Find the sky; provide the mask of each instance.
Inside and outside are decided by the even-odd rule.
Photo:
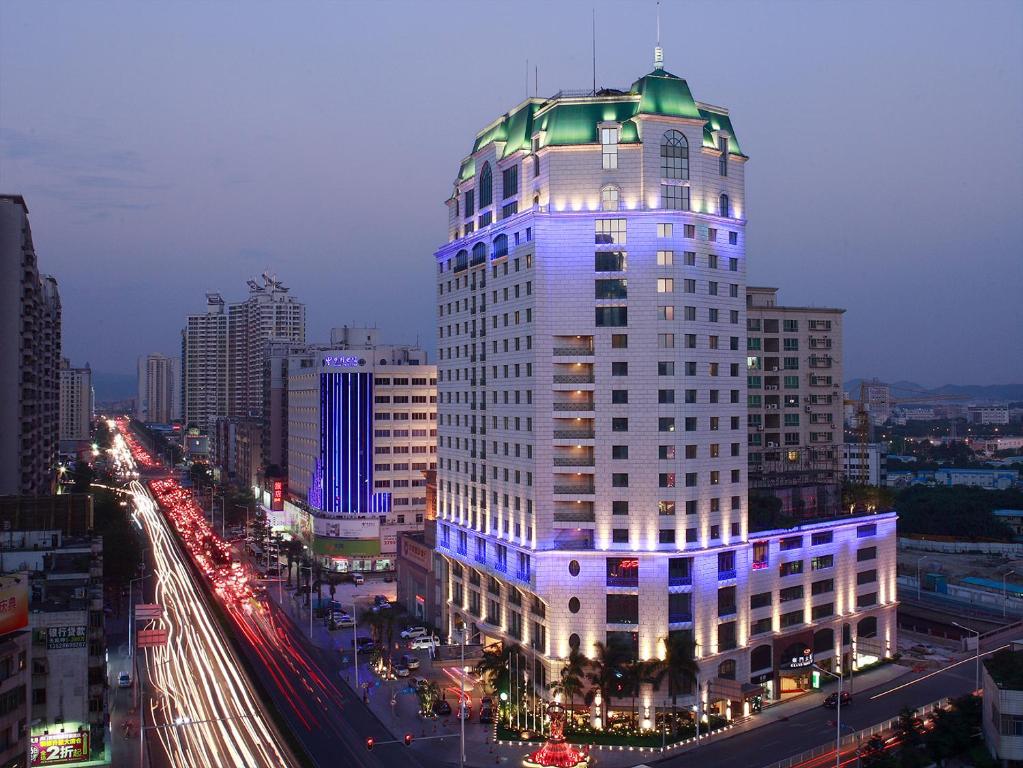
[[[0,192],[25,194],[41,269],[58,277],[64,309],[63,349],[72,362],[110,373],[131,373],[139,353],[178,353],[184,316],[202,310],[207,290],[242,300],[248,279],[269,269],[308,305],[308,340],[327,341],[331,326],[377,324],[385,340],[435,346],[433,251],[446,240],[445,198],[477,131],[527,96],[527,72],[539,67],[539,94],[592,85],[590,9],[596,9],[597,85],[625,88],[652,68],[656,8],[653,0],[474,2],[14,2],[0,3]],[[755,2],[664,0],[660,16],[666,69],[687,79],[696,99],[729,107],[746,165],[749,284],[778,286],[784,304],[845,307],[845,378],[872,376],[929,385],[1023,381],[1023,2],[976,0],[965,2]]]

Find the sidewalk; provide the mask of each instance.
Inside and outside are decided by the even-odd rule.
[[[359,677],[367,696],[367,705],[396,741],[401,742],[407,733],[413,736],[413,749],[429,756],[429,764],[457,766],[459,762],[460,724],[455,715],[426,721],[418,715],[418,696],[404,690],[408,686],[403,680],[381,681],[360,657]],[[695,742],[684,743],[664,750],[621,747],[592,747],[592,754],[602,767],[624,768],[693,750],[712,741],[716,742],[822,706],[823,700],[835,687],[832,683],[818,691],[766,707],[761,713],[734,722],[731,727]],[[466,765],[475,768],[502,764],[519,765],[526,754],[537,747],[530,744],[494,744],[493,726],[479,723],[476,715],[482,691],[477,688],[468,692],[473,702],[473,716],[465,722]],[[910,668],[892,663],[855,676],[852,686],[853,693],[887,683],[910,672]],[[320,620],[313,620],[312,642],[317,646],[340,654],[350,649],[352,630],[329,632]],[[284,589],[282,609],[302,628],[308,628],[309,616],[303,596],[293,597],[294,592]],[[458,685],[424,664],[413,675],[444,680],[447,689]],[[355,689],[354,670],[350,663],[339,678],[361,697],[364,691]],[[275,584],[267,589],[267,594],[276,604],[278,592]],[[457,711],[457,691],[446,696],[453,709]],[[361,592],[371,594],[376,589],[370,581]],[[399,745],[380,745],[378,749],[404,749]],[[424,736],[445,738],[425,740]]]
[[[109,649],[108,671],[110,696],[110,731],[111,765],[126,768],[141,768],[139,748],[138,715],[133,709],[133,688],[119,688],[117,682],[118,674],[123,671],[131,671],[133,685],[137,684],[128,654],[127,643],[121,643],[118,647]],[[123,729],[125,721],[130,721],[134,726],[129,736],[125,738]]]

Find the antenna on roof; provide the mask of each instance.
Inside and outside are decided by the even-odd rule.
[[[528,82],[528,58],[526,59],[525,80],[525,84],[526,98],[529,99]]]
[[[654,55],[654,70],[663,70],[663,51],[660,44],[660,3],[659,0],[656,4],[656,14],[657,40]]]
[[[534,96],[538,96],[538,64],[535,68],[534,92]]]
[[[591,8],[592,36],[592,59],[593,81],[593,95],[596,96],[596,60],[595,37],[595,8]]]

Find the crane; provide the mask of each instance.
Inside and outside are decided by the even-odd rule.
[[[844,399],[842,404],[855,406],[856,410],[851,429],[855,433],[856,441],[859,445],[862,461],[857,465],[851,467],[855,473],[854,478],[855,482],[866,485],[869,481],[869,463],[866,459],[873,436],[869,410],[868,388],[876,386],[889,386],[889,393],[891,389],[914,394],[907,397],[887,397],[888,405],[954,401],[967,399],[965,395],[936,394],[904,387],[892,387],[875,379],[868,382],[860,381],[859,399]]]

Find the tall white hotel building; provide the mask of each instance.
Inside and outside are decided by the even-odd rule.
[[[700,693],[706,706],[733,714],[761,697],[778,698],[810,686],[809,658],[831,670],[887,655],[895,645],[895,514],[850,517],[753,534],[747,528],[746,161],[726,109],[695,101],[686,82],[658,65],[628,89],[527,99],[479,132],[447,202],[450,241],[436,252],[439,352],[438,549],[447,563],[448,630],[464,622],[486,640],[502,639],[531,649],[540,686],[553,682],[573,645],[592,657],[595,642],[624,641],[640,659],[662,657],[668,633],[683,632],[694,641],[701,668]],[[644,692],[641,706],[661,706],[665,693]]]

